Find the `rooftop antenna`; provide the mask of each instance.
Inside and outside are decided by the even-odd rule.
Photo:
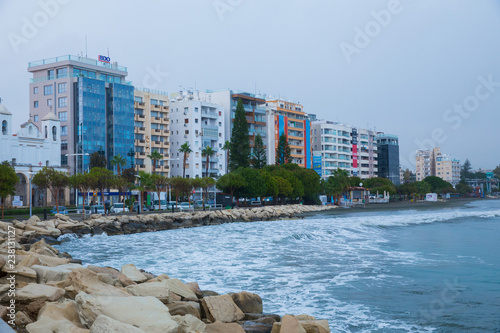
[[[85,35],[85,51],[86,49],[85,57],[88,57],[87,50],[88,52],[87,45],[87,35]]]
[[[107,47],[107,55],[109,59],[109,47]]]

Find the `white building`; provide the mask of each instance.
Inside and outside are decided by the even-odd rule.
[[[208,102],[198,96],[195,97],[192,92],[180,92],[182,93],[170,101],[170,149],[171,153],[170,166],[171,176],[183,176],[183,153],[178,151],[184,143],[188,142],[192,151],[187,158],[186,172],[186,177],[193,178],[206,176],[206,156],[202,156],[202,150],[208,146],[212,147],[215,153],[209,160],[209,164],[208,171],[209,175],[222,175],[226,173],[226,163],[225,152],[221,149],[225,141],[225,126],[224,107],[220,105]]]
[[[12,126],[12,113],[4,106],[0,103],[0,122],[1,126],[0,141],[0,161],[9,161],[14,167],[20,181],[16,189],[16,196],[19,196],[23,206],[29,206],[29,178],[35,174],[45,166],[52,167],[59,171],[67,172],[67,168],[61,168],[61,154],[60,121],[56,115],[52,112],[46,115],[41,121],[41,129],[36,126],[31,120],[23,124],[17,133],[13,135]],[[35,187],[33,195],[33,205],[38,206],[43,204],[43,195],[46,195],[44,191],[37,191]],[[60,198],[68,198],[66,191],[60,194]],[[52,202],[50,194],[48,198],[49,203]]]
[[[316,120],[311,123],[311,127],[312,149],[316,156],[321,155],[321,168],[315,166],[315,170],[321,173],[321,177],[328,178],[337,168],[345,170],[352,176],[358,176],[363,179],[371,178],[377,176],[377,147],[375,138],[376,132],[370,130],[355,128],[348,125],[330,121],[322,120]]]

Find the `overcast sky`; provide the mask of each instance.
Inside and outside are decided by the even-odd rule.
[[[88,39],[88,57],[96,59],[99,54],[110,55],[111,60],[128,67],[129,79],[136,85],[175,93],[182,86],[201,90],[227,88],[278,96],[302,103],[306,112],[316,114],[320,118],[399,135],[402,167],[414,167],[414,150],[435,145],[462,161],[469,158],[474,168],[494,168],[500,161],[500,2],[492,0],[342,0],[279,0],[101,1],[52,0],[30,1],[0,0],[0,95],[4,104],[15,116],[14,132],[29,116],[28,87],[30,76],[27,70],[28,62],[63,55],[85,53],[85,35]]]

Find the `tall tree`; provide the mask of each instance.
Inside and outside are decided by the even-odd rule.
[[[109,187],[113,186],[114,180],[113,173],[109,170],[105,168],[100,167],[92,168],[88,174],[89,179],[89,183],[91,184],[93,189],[99,190],[101,193],[101,201],[104,205],[104,190]]]
[[[163,155],[161,154],[156,150],[155,150],[149,155],[146,156],[151,159],[153,168],[152,171],[153,175],[156,171],[156,168],[157,162],[163,158]]]
[[[245,186],[245,179],[239,174],[232,172],[222,176],[217,180],[216,184],[217,188],[226,193],[229,193],[231,196],[231,202],[233,202],[234,195],[236,191],[237,191]]]
[[[19,179],[15,172],[15,170],[8,161],[5,161],[0,164],[0,192],[2,215],[2,220],[4,217],[4,202],[6,198],[10,195],[15,195],[15,186],[19,181]],[[31,201],[31,194],[30,199]]]
[[[181,178],[185,178],[185,171],[187,163],[187,158],[190,153],[192,153],[192,150],[188,142],[186,142],[180,147],[179,152],[183,153],[183,177]]]
[[[267,159],[266,152],[261,134],[257,134],[253,150],[253,167],[257,169],[261,169],[265,167],[267,164]]]
[[[113,157],[110,162],[112,166],[116,166],[117,168],[117,172],[118,176],[121,176],[121,166],[122,168],[125,164],[126,165],[126,159],[119,154],[114,156]]]
[[[337,168],[334,172],[333,175],[328,178],[325,187],[325,192],[326,194],[334,197],[337,204],[339,203],[338,199],[342,194],[344,192],[349,188],[351,184],[349,179],[349,175],[347,171],[342,169]]]
[[[95,152],[90,155],[90,169],[94,168],[95,167],[105,168],[106,166],[106,159],[104,155],[100,152]]]
[[[461,168],[461,178],[464,179],[469,179],[473,178],[473,173],[471,172],[472,168],[470,161],[467,158]]]
[[[83,206],[85,206],[85,204],[86,194],[87,194],[93,189],[91,184],[89,180],[89,177],[87,173],[79,174],[81,173],[77,173],[69,177],[69,182],[70,186],[76,189],[82,194],[83,200]],[[86,211],[87,210],[83,209],[84,211],[84,215],[85,217]]]
[[[228,173],[229,164],[229,160],[230,152],[231,142],[229,141],[225,141],[224,146],[223,144],[222,150],[225,150],[226,152],[226,168],[225,173]]]
[[[250,167],[250,158],[251,152],[249,140],[249,133],[247,120],[242,100],[239,98],[236,109],[231,136],[231,144],[229,160],[229,170],[233,171],[241,167]]]
[[[496,167],[493,171],[493,172],[497,179],[500,179],[500,165]]]
[[[57,213],[59,213],[59,194],[61,190],[65,188],[69,183],[69,178],[66,173],[59,171],[53,169],[48,167],[45,167],[40,171],[33,177],[32,182],[34,184],[40,188],[48,189],[54,197],[56,206]]]
[[[204,194],[203,195],[203,205],[205,205],[207,194],[208,196],[208,189],[213,186],[214,186],[216,182],[215,181],[213,178],[209,177],[204,177],[202,178],[201,179],[200,186],[202,189]]]
[[[210,177],[209,172],[209,167],[210,157],[214,155],[215,154],[215,150],[210,146],[206,146],[202,151],[202,156],[205,156],[206,158],[206,168],[205,177]]]
[[[292,162],[291,161],[291,150],[285,133],[282,133],[279,138],[278,146],[276,152],[276,165],[280,165]]]
[[[161,192],[165,192],[167,188],[167,179],[165,176],[157,174],[152,174],[151,177],[151,181],[156,193],[157,193],[159,204],[159,210],[161,210],[161,202],[160,197]],[[153,207],[154,209],[154,204]]]

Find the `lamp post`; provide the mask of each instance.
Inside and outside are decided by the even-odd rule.
[[[30,209],[29,216],[32,217],[32,178],[34,173],[32,172],[28,172],[26,173],[30,176],[28,177],[29,183],[29,201]]]
[[[66,157],[70,156],[87,156],[90,154],[88,153],[77,153],[75,154],[65,154]],[[75,188],[75,204],[77,207],[78,210],[78,190],[79,189]],[[85,212],[85,199],[86,198],[82,197],[83,205],[83,209]],[[75,170],[78,175],[78,161]],[[82,171],[83,169],[83,157],[82,158]]]
[[[140,186],[140,181],[141,177],[139,175],[135,175],[135,176],[138,180],[139,186],[139,199],[138,210],[138,214],[139,216],[142,208],[142,202],[141,193],[142,191],[140,187],[141,185]]]

